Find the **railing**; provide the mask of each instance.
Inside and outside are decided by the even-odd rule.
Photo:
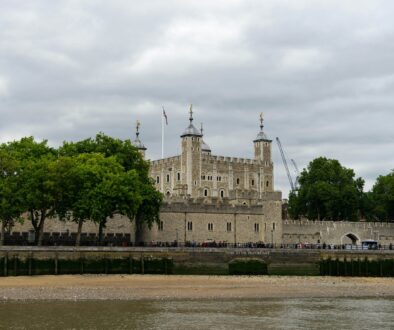
[[[245,243],[234,243],[210,241],[201,243],[193,242],[176,242],[178,241],[166,242],[155,241],[147,242],[140,242],[137,244],[131,241],[131,234],[114,234],[108,233],[103,235],[101,242],[99,242],[99,238],[97,234],[93,234],[81,233],[80,246],[91,246],[126,247],[133,246],[154,248],[159,247],[181,248],[185,247],[190,248],[237,248],[260,249],[278,249],[297,250],[301,249],[318,250],[343,250],[354,251],[377,250],[394,250],[394,244],[383,245],[379,244],[372,246],[345,244],[326,244],[294,243],[290,244],[278,243],[251,242]],[[44,233],[42,246],[76,246],[76,233]],[[5,235],[3,244],[9,246],[35,246],[35,241],[30,238],[28,232],[13,232],[15,233]]]

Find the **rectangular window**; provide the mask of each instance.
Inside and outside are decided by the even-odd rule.
[[[160,178],[158,175],[156,178],[156,183],[159,184],[160,182]]]
[[[167,174],[166,179],[167,183],[170,182],[170,176],[171,175]]]
[[[180,181],[181,177],[179,171],[177,174],[177,180]]]
[[[192,222],[188,222],[187,225],[187,227],[188,231],[192,231],[193,229],[193,223]]]
[[[231,229],[232,225],[231,222],[228,222],[227,225],[227,231],[230,232],[232,231],[232,227]]]
[[[213,231],[213,223],[208,223],[208,231]]]
[[[259,223],[255,223],[254,226],[254,230],[255,232],[259,232]]]
[[[253,179],[251,182],[252,187],[253,185],[254,187],[255,182]]]
[[[272,225],[273,230],[275,230],[276,226],[276,224],[274,222]]]
[[[163,231],[163,227],[164,227],[163,221],[159,221],[158,225],[158,229],[159,231]]]

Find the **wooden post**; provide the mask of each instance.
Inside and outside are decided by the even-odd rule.
[[[8,252],[6,252],[4,256],[4,276],[8,276],[8,264],[7,266],[8,260]]]
[[[55,269],[54,271],[55,275],[58,275],[58,252],[56,252],[55,255],[55,261],[54,259],[55,265]]]
[[[84,263],[82,255],[80,258],[80,273],[83,274],[84,274]]]
[[[31,250],[29,254],[28,265],[28,275],[31,276],[32,274],[32,265],[33,253]]]
[[[133,257],[130,252],[129,261],[129,273],[132,274],[133,274]]]
[[[18,260],[16,255],[15,254],[13,259],[14,263],[14,270],[13,268],[14,272],[14,276],[15,276],[19,275],[17,274],[18,270],[17,267],[18,269],[17,264]]]
[[[105,274],[108,274],[108,257],[107,259],[105,256],[104,261]]]

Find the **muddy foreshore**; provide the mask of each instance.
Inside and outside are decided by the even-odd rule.
[[[256,277],[204,276],[174,276],[152,275],[67,275],[61,276],[9,277],[0,279],[0,300],[4,301],[11,300],[141,300],[184,299],[248,299],[271,298],[366,297],[394,297],[394,278],[388,278],[307,277],[266,276]]]

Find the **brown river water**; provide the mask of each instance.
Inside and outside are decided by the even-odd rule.
[[[394,299],[366,298],[318,298],[306,299],[275,299],[253,300],[191,300],[119,301],[6,301],[0,302],[0,329],[158,329],[359,329],[394,329]]]

